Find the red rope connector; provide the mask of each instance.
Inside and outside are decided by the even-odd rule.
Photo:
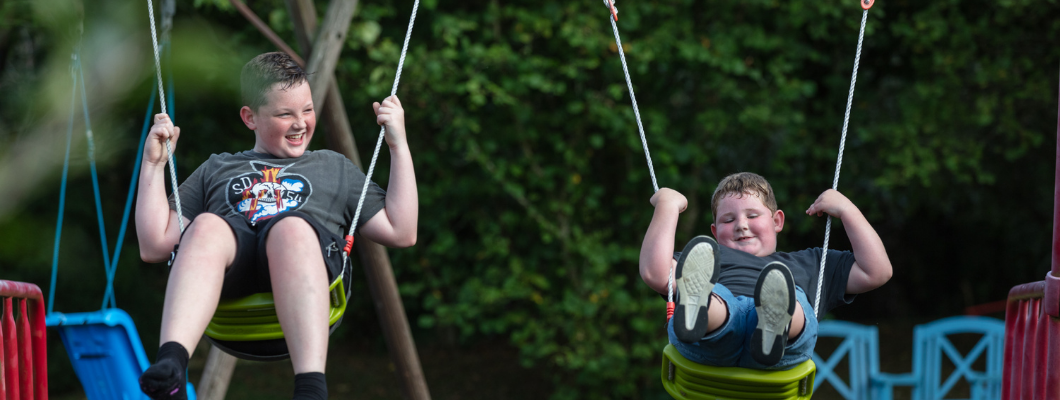
[[[864,10],[869,10],[874,4],[874,0],[861,0],[861,5]]]
[[[352,250],[352,247],[354,243],[354,238],[352,235],[348,235],[344,238],[346,239],[346,243],[344,247],[344,250],[346,254],[350,254]]]
[[[616,7],[615,6],[615,0],[608,0],[610,10],[615,21],[617,22],[618,20],[618,12]]]
[[[673,302],[667,302],[667,321],[669,321],[672,317],[674,313],[675,307],[675,303]]]

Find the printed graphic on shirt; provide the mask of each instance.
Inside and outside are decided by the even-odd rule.
[[[250,164],[254,171],[232,178],[228,185],[228,195],[229,203],[235,211],[243,214],[252,223],[266,220],[284,212],[300,209],[308,200],[312,192],[311,184],[304,176],[297,174],[284,172],[295,165],[277,166],[251,160]]]

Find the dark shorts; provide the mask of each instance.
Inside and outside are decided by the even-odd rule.
[[[290,217],[301,218],[310,224],[316,232],[328,274],[329,283],[333,283],[336,278],[344,274],[342,250],[346,240],[341,236],[326,229],[318,222],[307,214],[297,211],[287,211],[262,223],[252,225],[243,217],[238,215],[222,217],[232,229],[236,239],[236,254],[232,264],[226,272],[221,292],[221,298],[225,299],[245,297],[257,293],[272,292],[271,280],[266,250],[266,240],[272,227],[282,219]],[[343,276],[344,282],[348,286],[349,276]]]

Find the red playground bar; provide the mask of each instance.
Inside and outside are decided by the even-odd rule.
[[[1009,293],[1006,309],[1004,363],[1002,387],[1002,399],[1007,400],[1044,399],[1060,399],[1060,118],[1058,116],[1056,178],[1054,189],[1054,215],[1051,271],[1045,275],[1045,280],[1016,286]]]
[[[0,280],[0,297],[3,301],[3,310],[0,316],[0,372],[0,399],[23,399],[44,400],[48,398],[47,379],[45,309],[42,293],[38,286],[28,283]]]

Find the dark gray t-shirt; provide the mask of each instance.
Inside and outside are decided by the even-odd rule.
[[[741,251],[720,246],[718,257],[721,271],[719,281],[735,295],[752,297],[759,274],[769,262],[781,261],[791,270],[795,285],[803,289],[812,306],[816,295],[822,251],[821,247],[792,252],[776,252],[763,258]],[[841,251],[829,249],[824,274],[824,290],[821,296],[821,315],[841,305],[851,303],[857,295],[846,295],[846,286],[852,266],[855,261],[853,253],[848,251]],[[675,252],[674,259],[679,258],[681,252]]]
[[[341,154],[329,150],[307,151],[299,158],[276,158],[271,155],[248,150],[234,154],[224,153],[211,155],[209,159],[197,168],[178,188],[183,216],[192,219],[204,211],[223,216],[242,215],[250,225],[256,225],[284,212],[298,210],[314,218],[330,231],[345,236],[352,220],[366,176]],[[373,182],[369,186],[358,224],[358,229],[384,207],[385,191]],[[170,208],[176,210],[174,198],[170,195]]]

